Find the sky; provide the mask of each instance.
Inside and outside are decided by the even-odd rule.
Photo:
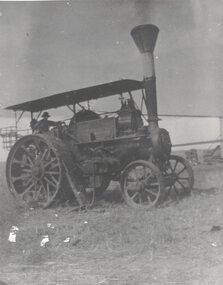
[[[0,103],[2,107],[62,92],[116,80],[123,78],[142,79],[142,67],[140,55],[130,35],[130,31],[134,26],[147,23],[156,24],[160,29],[154,53],[157,82],[158,112],[168,114],[201,114],[218,115],[223,113],[223,98],[222,94],[223,86],[223,58],[222,54],[223,46],[223,0],[76,0],[72,1],[50,1],[0,2]],[[0,111],[2,125],[5,117],[12,116],[11,112]],[[217,130],[219,125],[210,120],[206,125]],[[187,142],[190,138],[183,137]]]

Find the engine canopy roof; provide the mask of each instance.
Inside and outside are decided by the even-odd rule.
[[[16,111],[21,111],[38,112],[49,109],[56,108],[68,105],[71,105],[82,102],[120,94],[133,91],[138,90],[143,88],[143,81],[132,80],[130,79],[124,79],[120,80],[107,83],[93,86],[76,90],[61,93],[34,100],[28,101],[18,104],[6,107],[5,109]]]

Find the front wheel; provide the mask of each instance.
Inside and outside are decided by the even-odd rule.
[[[163,176],[160,170],[153,163],[146,161],[142,160],[138,160],[132,162],[126,166],[122,173],[121,178],[121,188],[123,193],[123,197],[126,203],[130,206],[136,209],[143,210],[147,210],[157,204],[161,197],[164,192],[164,187]]]

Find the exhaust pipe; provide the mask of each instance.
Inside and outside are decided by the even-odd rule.
[[[142,55],[143,67],[143,78],[145,90],[145,104],[147,109],[148,119],[150,131],[153,131],[158,128],[158,121],[157,108],[156,85],[155,69],[153,52],[155,47],[156,41],[159,31],[157,26],[149,24],[137,26],[132,29],[131,34],[135,43],[139,50]]]

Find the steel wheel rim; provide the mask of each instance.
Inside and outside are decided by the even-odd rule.
[[[121,183],[124,199],[128,205],[134,208],[142,210],[146,210],[151,208],[157,203],[160,198],[162,189],[163,188],[162,175],[158,168],[154,165],[148,162],[144,161],[136,161],[138,162],[133,162],[128,165],[123,172]]]
[[[53,147],[45,138],[39,135],[30,135],[23,138],[16,142],[9,154],[7,162],[7,181],[11,192],[17,197],[24,201],[28,206],[32,206],[45,208],[52,204],[58,193],[60,186],[62,173],[60,160],[55,149]]]

